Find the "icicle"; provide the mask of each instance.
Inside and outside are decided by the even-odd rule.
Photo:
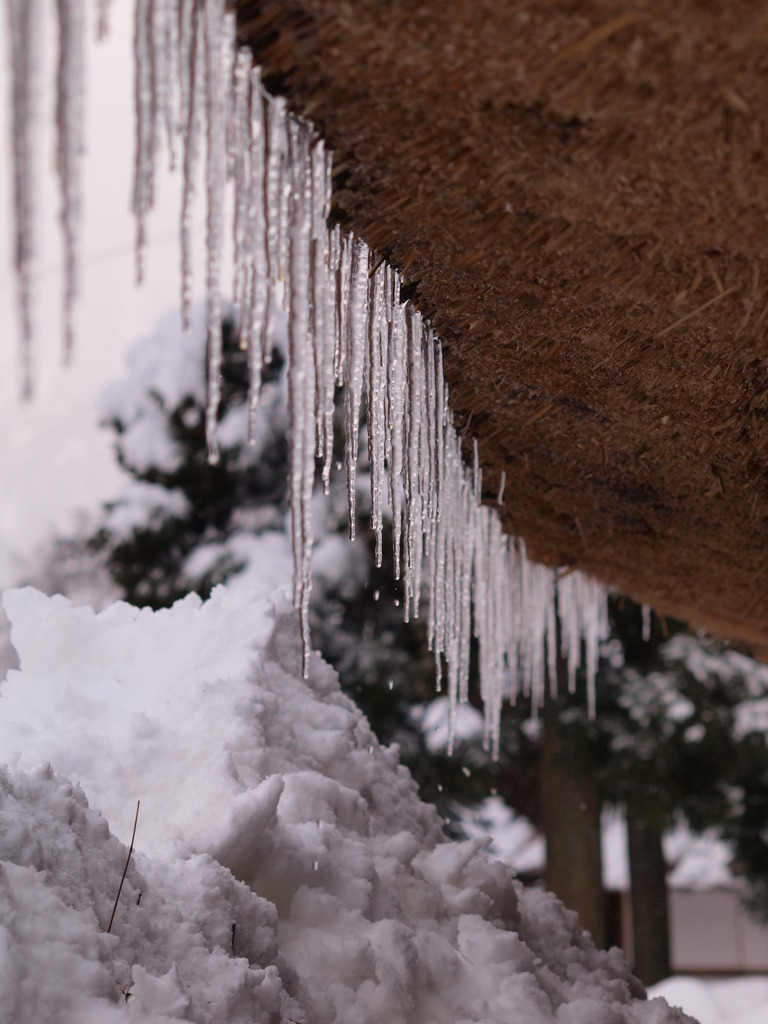
[[[406,621],[418,617],[422,567],[423,537],[423,492],[421,486],[424,382],[423,377],[422,344],[422,323],[420,315],[407,306],[406,325],[408,372],[408,402],[406,450],[407,461],[406,472],[406,539],[405,612]]]
[[[253,263],[249,235],[251,208],[253,201],[252,161],[253,141],[253,130],[250,114],[250,99],[252,64],[252,57],[249,50],[243,48],[237,53],[234,69],[234,81],[232,93],[232,108],[229,120],[230,128],[230,170],[234,185],[233,245],[234,259],[233,304],[240,328],[240,347],[245,350],[250,347],[250,335],[251,321],[248,308],[249,287]]]
[[[329,494],[333,455],[335,408],[335,390],[340,371],[342,347],[341,343],[340,312],[341,297],[340,292],[341,242],[340,230],[337,226],[327,234],[326,249],[327,256],[326,283],[324,378],[324,418],[323,435],[325,443],[323,452],[322,483],[324,494]],[[326,152],[326,173],[328,177],[327,202],[324,220],[326,221],[330,207],[330,157]]]
[[[405,316],[403,308],[399,304],[399,278],[394,272],[391,279],[392,295],[392,317],[389,327],[390,334],[388,349],[388,384],[387,388],[388,404],[390,487],[390,501],[392,521],[394,577],[400,579],[401,572],[401,553],[403,493],[405,390]]]
[[[569,692],[575,692],[576,674],[581,662],[581,648],[584,643],[586,659],[585,670],[586,674],[588,713],[593,717],[595,710],[595,685],[599,656],[600,644],[608,635],[608,619],[605,590],[596,582],[575,571],[561,579],[558,585],[558,599],[562,641],[562,653],[568,663]]]
[[[330,208],[330,165],[323,141],[319,141],[311,149],[312,223],[312,255],[311,259],[312,281],[310,297],[312,306],[316,380],[316,417],[317,457],[323,460],[322,480],[324,493],[329,494],[331,468],[333,453],[335,374],[334,369],[335,350],[334,311],[334,297],[331,285],[331,242],[327,226],[327,220]]]
[[[96,25],[97,39],[100,41],[104,40],[109,34],[109,27],[110,9],[112,4],[112,0],[96,0]]]
[[[134,61],[135,145],[133,199],[132,207],[136,223],[135,262],[135,275],[137,284],[143,281],[143,264],[146,241],[146,218],[153,205],[157,109],[155,87],[154,50],[154,24],[152,0],[136,0],[134,23]]]
[[[83,110],[85,50],[85,21],[84,0],[57,0],[59,39],[56,118],[57,128],[56,164],[61,198],[60,218],[65,249],[63,318],[65,362],[70,361],[73,345],[73,308],[78,290],[79,239],[81,214],[81,168],[84,149]]]
[[[194,0],[178,0],[136,0],[134,20],[134,99],[136,120],[133,193],[132,207],[136,221],[136,280],[139,284],[143,279],[146,242],[146,220],[154,204],[156,162],[161,123],[165,126],[171,163],[174,167],[178,120],[175,112],[177,81],[181,92],[182,121],[188,134],[191,126],[189,119],[194,117],[194,73],[190,71],[188,49],[194,48],[194,40],[190,40],[190,20],[196,23],[198,6]],[[187,166],[185,145],[184,210],[188,207],[191,167]],[[182,255],[182,278],[185,283],[188,267]],[[182,245],[184,254],[186,222],[182,216]],[[186,302],[184,282],[182,288],[182,303]],[[58,0],[65,5],[71,4],[72,0]]]
[[[268,305],[270,294],[268,274],[266,203],[266,136],[263,98],[258,73],[255,69],[251,73],[250,106],[250,201],[248,211],[247,247],[245,253],[247,272],[242,275],[247,294],[243,300],[243,319],[247,319],[247,344],[249,356],[248,430],[248,443],[255,443],[257,409],[261,385],[263,363],[268,356]]]
[[[643,604],[641,609],[642,619],[642,640],[649,643],[651,635],[651,609],[649,605]]]
[[[288,326],[289,354],[289,401],[291,432],[291,459],[290,482],[291,525],[294,560],[294,605],[299,609],[302,640],[302,670],[306,678],[311,648],[309,633],[310,564],[312,549],[312,530],[311,505],[314,474],[315,443],[314,394],[315,390],[314,365],[309,318],[311,233],[311,176],[306,141],[299,126],[293,120],[289,125],[292,162],[292,184],[288,215],[290,289],[293,300],[289,309]]]
[[[435,543],[433,523],[428,514],[428,498],[430,490],[431,468],[429,464],[429,432],[428,428],[429,406],[427,400],[427,358],[428,330],[422,318],[419,316],[418,349],[418,362],[416,368],[418,376],[418,393],[421,397],[421,405],[418,435],[417,492],[418,496],[415,544],[414,575],[413,579],[412,612],[414,618],[418,618],[421,611],[422,592],[425,560]]]
[[[368,323],[367,327],[368,347],[367,427],[371,497],[371,524],[375,537],[375,565],[380,568],[382,562],[383,507],[386,415],[385,390],[387,359],[386,347],[387,333],[385,320],[386,298],[385,275],[381,269],[373,269],[369,275],[368,286]]]
[[[511,682],[509,700],[516,704],[521,689],[520,656],[520,599],[521,589],[519,584],[520,562],[515,542],[510,538],[507,543],[506,560],[506,573],[503,592],[503,621],[506,638],[506,659]]]
[[[438,522],[431,538],[428,615],[428,643],[434,653],[436,676],[436,687],[440,692],[442,681],[442,656],[447,655],[448,645],[448,604],[446,600],[446,576],[449,571],[448,560],[452,538],[450,532],[454,521],[449,513],[455,510],[452,504],[445,509],[445,514]],[[454,493],[452,488],[446,492],[453,497]],[[451,485],[457,484],[455,478],[451,477]]]
[[[590,719],[594,719],[596,712],[596,680],[601,642],[607,638],[609,629],[605,595],[597,581],[582,577],[584,596],[582,600],[582,610],[584,635],[586,651],[587,698],[588,715]]]
[[[222,345],[220,271],[223,222],[224,193],[226,178],[226,127],[229,103],[230,64],[234,38],[234,17],[224,12],[224,0],[207,0],[205,11],[206,125],[207,146],[206,151],[207,228],[206,233],[207,266],[206,279],[206,321],[208,348],[208,389],[206,411],[206,434],[209,464],[217,464],[219,457],[217,426],[221,389],[220,375],[222,358]]]
[[[181,0],[179,11],[179,80],[183,178],[180,227],[181,271],[181,317],[184,330],[189,330],[190,323],[192,284],[191,241],[192,211],[195,193],[195,180],[200,154],[200,75],[203,59],[203,34],[200,21],[201,10],[196,0]]]
[[[436,434],[438,429],[437,401],[435,375],[435,345],[432,332],[428,331],[426,335],[426,428],[425,437],[426,441],[427,485],[427,514],[433,523],[437,520],[438,512],[437,477],[438,471]]]
[[[267,295],[266,299],[267,321],[266,333],[269,338],[273,336],[273,295],[278,281],[285,276],[280,270],[280,254],[284,220],[283,202],[290,190],[290,181],[286,166],[287,128],[285,99],[279,97],[270,99],[267,103],[266,203],[267,243]],[[290,308],[290,296],[287,286],[284,290],[284,308]]]
[[[346,235],[342,236],[338,225],[334,232],[338,240],[338,260],[336,269],[334,316],[335,341],[334,354],[334,369],[337,385],[341,387],[344,383],[346,342],[348,313],[350,300],[350,281],[352,257],[351,252],[352,247],[350,237]]]
[[[459,700],[467,700],[469,695],[470,654],[472,629],[471,614],[471,590],[475,553],[475,528],[476,518],[473,514],[474,506],[473,496],[466,480],[462,478],[459,517],[463,544],[460,571],[459,652]]]
[[[579,595],[580,577],[575,573],[570,573],[558,582],[558,600],[561,635],[561,655],[567,661],[568,691],[572,695],[576,689],[576,675],[581,659],[582,628],[579,613]]]
[[[177,129],[175,96],[178,79],[178,0],[151,0],[152,35],[153,49],[151,66],[152,70],[154,115],[156,120],[153,130],[155,135],[155,147],[160,142],[161,128],[164,128],[169,151],[169,160],[171,169],[175,169],[175,153]]]
[[[503,505],[504,499],[504,494],[506,483],[506,472],[502,469],[500,476],[499,493],[498,491],[497,503],[499,506]]]
[[[499,517],[487,509],[489,524],[489,599],[487,603],[488,627],[486,642],[490,649],[488,670],[489,678],[486,693],[486,715],[491,752],[494,759],[498,759],[500,742],[500,724],[501,710],[504,693],[504,658],[505,642],[502,613],[507,541],[503,536]]]
[[[345,338],[345,450],[347,481],[349,524],[349,535],[351,540],[355,540],[356,468],[358,453],[358,440],[365,354],[367,313],[367,249],[361,241],[353,240],[351,247],[351,263],[349,279],[349,294]]]
[[[444,380],[442,346],[438,344],[436,366],[436,396],[437,436],[436,458],[437,464],[436,493],[436,511],[439,519],[442,500],[442,471],[444,463],[443,454],[444,442],[446,427],[447,388]],[[449,430],[453,430],[452,421]]]
[[[180,133],[179,111],[180,107],[178,92],[180,84],[180,70],[179,66],[180,54],[179,36],[180,28],[180,15],[179,0],[164,0],[162,35],[163,48],[160,60],[164,79],[162,110],[169,156],[169,169],[174,172],[177,162],[177,146]]]
[[[480,659],[480,679],[481,697],[485,706],[488,694],[487,649],[486,640],[487,620],[487,603],[488,599],[487,586],[490,572],[488,539],[487,532],[489,523],[487,510],[477,504],[476,492],[472,493],[472,502],[475,524],[475,562],[476,572],[473,578],[474,634],[478,642]],[[484,744],[487,750],[489,732],[487,715],[484,730]]]
[[[34,183],[36,172],[35,136],[37,127],[37,70],[39,66],[40,34],[45,21],[40,0],[8,0],[10,59],[12,71],[12,147],[14,158],[15,242],[15,266],[17,278],[19,316],[21,329],[21,393],[24,400],[30,399],[33,391],[33,373],[32,266],[36,245]]]

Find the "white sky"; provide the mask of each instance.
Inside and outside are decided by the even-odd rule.
[[[82,239],[83,261],[74,366],[66,369],[61,366],[61,241],[59,232],[57,183],[52,173],[54,144],[52,118],[55,35],[47,40],[40,90],[47,104],[40,126],[39,233],[36,309],[38,318],[36,397],[31,405],[21,405],[18,398],[19,363],[16,294],[11,262],[13,225],[11,168],[9,52],[4,9],[0,18],[0,297],[0,587],[14,583],[15,575],[45,537],[72,524],[77,508],[94,507],[114,492],[119,482],[109,432],[95,429],[95,400],[106,382],[123,373],[125,351],[134,340],[152,331],[160,314],[178,306],[179,287],[177,234],[180,178],[167,173],[166,153],[162,154],[157,207],[150,219],[145,281],[141,289],[134,288],[133,225],[130,209],[134,127],[133,109],[132,2],[113,2],[111,36],[105,43],[95,44],[93,26],[89,25],[86,110],[87,152],[84,175],[85,215]],[[202,207],[196,213],[195,283],[197,296],[202,297],[204,218]],[[52,26],[54,4],[45,9]],[[95,2],[86,4],[91,17]]]

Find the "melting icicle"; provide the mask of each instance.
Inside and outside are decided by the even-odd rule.
[[[110,13],[110,9],[112,4],[112,0],[96,0],[96,31],[98,40],[103,40],[109,35]]]
[[[191,244],[192,210],[195,193],[195,180],[200,154],[200,71],[203,59],[203,35],[200,22],[200,7],[196,0],[181,0],[179,11],[179,85],[180,107],[179,121],[181,128],[183,181],[180,223],[181,283],[181,317],[184,331],[190,328],[192,281]]]
[[[171,171],[175,170],[177,161],[177,145],[180,132],[178,91],[180,83],[180,71],[179,67],[180,53],[179,37],[180,27],[180,15],[179,0],[155,0],[160,20],[159,36],[158,87],[160,94],[157,105],[164,126],[169,157],[169,167]]]
[[[247,314],[250,282],[253,266],[249,233],[251,206],[253,202],[252,159],[254,127],[251,122],[250,102],[252,60],[250,51],[243,49],[238,52],[235,63],[232,96],[232,110],[230,115],[229,164],[230,177],[234,180],[234,207],[233,230],[234,255],[233,305],[240,322],[240,347],[245,350],[250,347],[250,318]],[[256,132],[260,129],[257,123]]]
[[[333,461],[335,407],[335,392],[339,351],[339,334],[336,323],[336,311],[337,307],[333,286],[337,280],[338,264],[340,258],[339,233],[337,228],[328,235],[324,248],[326,261],[325,274],[325,309],[323,371],[323,384],[321,394],[321,407],[323,426],[324,447],[320,454],[323,460],[322,475],[323,493],[328,495],[330,491],[330,478]],[[326,192],[325,216],[319,230],[322,230],[330,210],[330,187]],[[330,172],[330,157],[326,152],[326,169]],[[328,185],[330,185],[330,174],[328,172]]]
[[[504,495],[506,483],[506,471],[502,470],[500,476],[499,490],[497,500],[497,505],[503,505],[504,499]]]
[[[206,155],[207,217],[206,238],[207,263],[206,276],[206,319],[208,350],[208,389],[206,411],[206,436],[209,462],[213,465],[219,461],[217,425],[221,391],[220,375],[222,358],[220,275],[224,197],[226,178],[226,127],[229,111],[229,90],[234,37],[234,17],[225,13],[224,0],[208,0],[205,7]]]
[[[408,622],[413,608],[413,616],[417,618],[420,593],[423,525],[422,512],[422,493],[420,488],[421,446],[421,424],[423,405],[422,359],[422,328],[420,315],[406,306],[406,339],[408,375],[408,394],[405,479],[406,492],[405,585],[405,617]]]
[[[362,242],[356,240],[352,242],[345,334],[345,391],[344,400],[345,446],[350,540],[355,540],[356,471],[361,403],[363,388],[367,310],[367,249]]]
[[[266,278],[267,284],[266,306],[267,316],[267,336],[272,337],[272,298],[281,277],[279,267],[279,256],[281,244],[281,216],[283,197],[290,185],[286,168],[287,120],[285,101],[281,98],[274,98],[267,101],[266,200],[267,274]],[[287,289],[284,293],[284,306],[288,306],[290,301]]]
[[[12,70],[12,145],[14,156],[15,244],[15,266],[17,278],[19,317],[21,330],[21,393],[24,400],[31,399],[33,387],[33,370],[32,267],[36,242],[34,186],[36,171],[36,152],[35,141],[38,108],[37,95],[37,70],[39,66],[40,31],[45,22],[40,0],[8,0],[10,59]]]
[[[643,604],[641,609],[642,617],[642,638],[644,642],[649,642],[651,637],[651,609],[649,605]]]
[[[399,303],[399,278],[393,271],[390,276],[392,290],[390,300],[391,315],[389,325],[387,380],[387,414],[389,435],[390,501],[392,523],[394,578],[400,580],[401,570],[402,505],[404,500],[402,479],[403,475],[403,449],[405,402],[405,376],[404,372],[405,354],[405,333],[404,312]]]
[[[351,241],[349,236],[341,236],[338,226],[334,233],[336,241],[337,257],[335,282],[334,325],[335,333],[334,356],[334,370],[337,386],[343,386],[344,380],[347,324],[348,316],[348,303],[351,268]]]
[[[78,290],[79,239],[81,212],[81,165],[84,148],[83,133],[84,107],[85,25],[84,0],[57,0],[59,56],[57,74],[57,103],[56,112],[57,134],[56,167],[59,180],[61,202],[60,217],[65,250],[63,319],[64,331],[64,359],[70,361],[73,344],[73,308]]]
[[[311,220],[312,236],[310,261],[311,279],[310,296],[315,359],[316,456],[323,461],[322,481],[324,493],[329,494],[331,468],[333,455],[335,375],[334,370],[336,336],[333,321],[335,304],[331,284],[332,240],[327,228],[327,221],[330,210],[330,164],[324,143],[320,140],[311,149]]]
[[[386,349],[387,333],[385,322],[386,288],[384,272],[380,268],[370,272],[368,283],[368,324],[367,328],[368,344],[367,432],[370,472],[371,500],[371,524],[375,537],[375,563],[378,568],[382,563],[383,506],[386,412],[385,396],[387,357]]]
[[[289,373],[289,402],[291,429],[290,483],[291,526],[294,561],[294,604],[299,610],[302,641],[302,670],[306,678],[311,648],[308,617],[311,585],[310,566],[313,540],[312,533],[311,502],[314,479],[314,395],[315,389],[314,356],[309,319],[310,256],[311,248],[311,175],[306,136],[293,120],[289,125],[292,162],[292,184],[288,217],[290,290],[294,299],[288,311]]]
[[[250,444],[255,443],[256,414],[261,384],[262,366],[268,354],[267,350],[269,341],[267,333],[269,291],[267,244],[267,227],[264,207],[265,197],[265,137],[264,106],[258,72],[254,70],[251,74],[250,101],[250,199],[248,209],[247,243],[245,255],[246,265],[243,274],[242,318],[247,324],[244,338],[249,354],[248,437]]]
[[[135,145],[133,199],[133,211],[136,222],[135,261],[135,274],[137,284],[143,280],[143,264],[146,241],[146,218],[153,204],[156,130],[156,97],[154,89],[154,23],[151,0],[136,0],[134,23],[134,61]]]

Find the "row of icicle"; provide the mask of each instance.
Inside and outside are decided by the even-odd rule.
[[[221,0],[135,0],[136,148],[133,200],[137,229],[137,277],[141,279],[147,217],[152,207],[156,164],[164,135],[172,162],[182,168],[181,258],[183,323],[188,324],[191,289],[190,227],[197,169],[203,159],[207,209],[206,268],[209,390],[206,418],[210,460],[219,458],[216,435],[222,343],[220,274],[227,180],[234,183],[234,298],[250,368],[250,433],[258,400],[274,298],[281,298],[289,317],[290,484],[295,604],[300,614],[305,672],[310,650],[308,619],[312,541],[311,503],[317,458],[322,462],[322,484],[327,492],[332,465],[335,387],[343,385],[350,534],[353,539],[360,412],[366,410],[372,522],[380,565],[384,519],[389,514],[396,574],[403,576],[405,618],[418,617],[423,593],[428,595],[428,638],[435,657],[438,688],[444,684],[451,699],[451,736],[458,702],[467,700],[472,636],[477,637],[487,742],[497,754],[502,700],[529,693],[536,707],[543,701],[547,676],[554,687],[559,655],[567,661],[571,689],[584,655],[590,713],[594,711],[594,683],[600,644],[607,627],[605,593],[598,584],[577,572],[562,574],[528,560],[523,542],[503,535],[498,511],[481,504],[482,480],[476,444],[472,470],[465,466],[444,383],[440,341],[410,303],[400,302],[400,277],[384,262],[375,259],[362,241],[328,226],[331,192],[331,156],[310,127],[288,114],[284,100],[266,95],[249,51],[236,49],[234,16]],[[32,178],[35,20],[41,18],[41,0],[9,0],[14,54],[13,126],[16,163],[17,257],[26,389],[31,388],[31,267],[34,206],[29,184]],[[76,283],[85,11],[82,0],[56,0],[60,29],[57,119],[63,226],[66,252],[65,329],[68,347]],[[109,0],[98,0],[98,34],[106,32]]]

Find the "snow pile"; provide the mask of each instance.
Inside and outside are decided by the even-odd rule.
[[[683,1019],[660,1001],[643,1002],[618,951],[597,953],[570,913],[548,894],[524,891],[501,863],[488,861],[478,842],[445,843],[435,810],[421,802],[394,749],[380,748],[363,716],[339,690],[333,670],[313,655],[308,680],[303,680],[297,617],[284,597],[249,596],[219,588],[206,604],[192,596],[159,613],[118,603],[98,614],[28,589],[6,593],[5,603],[21,665],[0,686],[0,760],[12,765],[0,774],[0,1020],[21,1023],[125,1020],[266,1021],[510,1021],[538,1024],[664,1024]],[[136,846],[111,933],[106,932],[139,797],[141,804]]]
[[[667,979],[654,986],[648,993],[667,999],[672,1006],[679,1006],[695,1016],[699,1024],[764,1024],[768,1016],[768,979],[760,977],[751,977],[736,979],[705,979],[680,976]]]
[[[275,909],[205,854],[166,864],[139,856],[129,869],[112,935],[105,933],[128,850],[110,834],[106,819],[89,807],[83,791],[45,766],[28,773],[0,768],[0,975],[3,998],[0,1019],[18,1024],[46,1022],[107,1022],[121,1019],[163,1021],[179,1019],[247,1021],[297,1009],[286,996],[273,960],[276,948]],[[232,923],[240,924],[233,948]]]

